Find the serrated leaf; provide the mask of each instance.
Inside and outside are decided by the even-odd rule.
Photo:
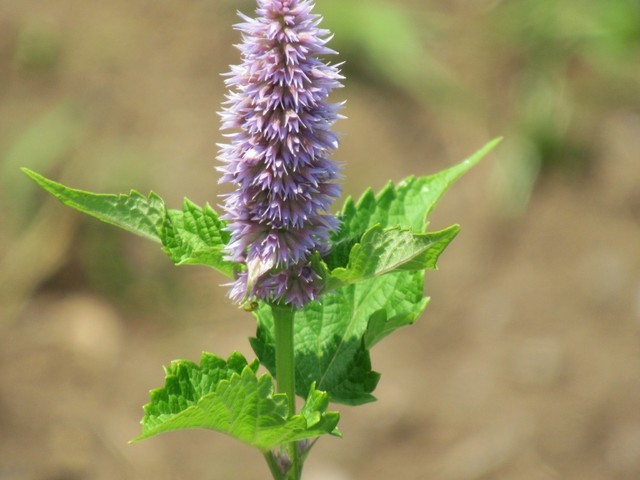
[[[437,232],[418,234],[397,227],[383,230],[380,225],[376,225],[365,232],[359,242],[352,247],[347,266],[335,268],[330,275],[330,285],[335,288],[391,273],[429,269],[435,269],[437,260],[439,256],[458,233],[459,227],[455,225]]]
[[[351,248],[366,230],[378,224],[384,228],[399,226],[417,233],[423,233],[428,225],[427,219],[435,206],[450,186],[492,150],[502,139],[497,137],[461,163],[430,176],[418,177],[408,177],[396,186],[391,183],[387,184],[377,195],[369,187],[356,203],[350,196],[339,215],[341,227],[332,238],[332,250],[326,261],[331,269],[346,265]]]
[[[62,203],[105,222],[119,227],[157,242],[161,241],[159,231],[162,225],[165,214],[165,206],[161,198],[152,192],[146,197],[133,189],[129,194],[97,194],[67,187],[28,169],[24,168],[21,170],[41,187],[53,195]]]
[[[274,393],[273,381],[270,375],[257,376],[258,361],[248,364],[241,354],[233,353],[226,362],[213,354],[203,353],[199,366],[190,361],[174,361],[166,369],[165,387],[151,392],[151,402],[144,407],[145,415],[142,421],[142,434],[133,441],[141,440],[164,432],[182,429],[202,428],[220,432],[265,451],[281,444],[315,437],[325,434],[335,434],[339,416],[338,412],[325,412],[328,405],[328,395],[310,386],[308,398],[300,413],[288,418],[288,404],[286,395]]]
[[[207,203],[202,209],[189,200],[185,198],[182,211],[172,209],[167,211],[161,232],[161,238],[164,250],[177,265],[204,265],[215,269],[228,276],[232,276],[236,265],[225,260],[223,250],[229,240],[229,233],[224,229],[225,224]]]
[[[430,299],[423,297],[425,270],[390,273],[339,288],[323,297],[321,303],[313,302],[296,312],[294,320],[297,394],[307,396],[306,386],[313,382],[335,402],[355,405],[375,400],[372,394],[380,375],[371,369],[369,349],[383,338],[399,328],[413,323],[421,314]],[[361,240],[365,232],[376,225],[383,229],[399,227],[417,234],[424,234],[430,213],[449,186],[476,163],[498,143],[499,139],[491,142],[464,162],[431,176],[407,179],[396,186],[389,184],[377,196],[369,189],[356,204],[349,198],[340,216],[342,227],[334,237],[331,251],[325,261],[332,271],[339,267],[348,271],[353,246]],[[251,339],[251,345],[260,360],[271,372],[275,371],[273,320],[270,307],[263,305],[254,312],[258,322],[256,338]],[[357,270],[371,273],[371,266],[365,259]],[[450,227],[445,235],[453,234],[455,227]],[[436,249],[433,261],[443,251]],[[441,245],[446,248],[447,241]]]
[[[67,187],[28,169],[21,169],[41,187],[53,195],[64,204],[107,223],[114,225],[162,244],[164,250],[177,265],[204,265],[215,269],[228,276],[232,277],[237,264],[225,260],[223,250],[229,240],[229,235],[225,228],[225,223],[208,204],[201,208],[185,198],[182,210],[167,209],[162,199],[152,191],[147,198],[133,189],[129,194],[100,194]]]

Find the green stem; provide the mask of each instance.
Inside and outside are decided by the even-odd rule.
[[[275,325],[276,369],[277,389],[278,393],[283,393],[287,395],[289,408],[289,417],[295,415],[296,411],[295,380],[294,339],[294,311],[292,308],[278,305],[272,305],[272,309]],[[289,458],[291,462],[291,467],[287,475],[287,480],[299,480],[302,468],[296,442],[291,442],[288,447]]]
[[[285,474],[281,472],[279,465],[278,465],[274,455],[271,451],[267,452],[264,452],[264,456],[266,460],[274,480],[286,480]]]
[[[289,416],[295,415],[295,378],[293,326],[293,309],[274,305],[272,309],[275,325],[275,345],[277,389],[278,393],[284,393],[288,395]]]

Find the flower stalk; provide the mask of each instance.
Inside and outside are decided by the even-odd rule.
[[[277,389],[278,393],[283,393],[288,396],[289,416],[294,415],[296,410],[295,393],[295,368],[294,345],[294,310],[286,306],[272,305],[272,311],[275,323],[276,355],[276,369]]]
[[[276,371],[277,389],[278,393],[283,393],[287,395],[289,411],[288,416],[293,416],[296,412],[295,375],[294,336],[294,310],[290,307],[278,305],[272,305],[272,312],[275,324],[275,339]],[[291,442],[287,447],[288,458],[290,462],[290,466],[286,476],[287,480],[297,480],[300,476],[302,467],[296,442]]]

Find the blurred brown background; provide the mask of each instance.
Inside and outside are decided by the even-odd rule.
[[[369,184],[376,189],[411,174],[425,175],[457,162],[498,134],[507,137],[500,148],[454,187],[431,218],[434,229],[460,222],[464,228],[427,281],[432,303],[419,323],[392,336],[373,351],[374,368],[383,374],[375,403],[356,408],[342,407],[344,440],[321,439],[306,466],[307,480],[405,479],[471,480],[640,479],[640,3],[636,0],[505,0],[449,1],[317,0],[349,78],[336,98],[347,99],[342,145],[336,157],[345,163],[345,194],[358,196]],[[197,359],[203,349],[225,356],[237,348],[252,357],[246,338],[254,333],[253,318],[232,306],[219,286],[223,278],[203,268],[175,268],[156,246],[71,211],[39,191],[17,168],[24,165],[75,187],[104,192],[156,191],[177,208],[184,194],[197,203],[217,203],[216,142],[221,141],[216,113],[225,92],[221,73],[238,60],[235,10],[254,11],[251,0],[109,0],[0,0],[0,333],[0,480],[169,479],[262,479],[269,474],[259,454],[223,436],[201,431],[173,433],[130,446],[150,390],[162,384],[162,365],[175,358]]]

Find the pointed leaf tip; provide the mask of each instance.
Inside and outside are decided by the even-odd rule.
[[[71,188],[47,178],[27,168],[22,168],[23,172],[41,187],[66,205],[100,220],[162,244],[164,250],[176,265],[203,265],[213,268],[230,277],[233,275],[236,264],[226,261],[223,250],[229,240],[229,234],[225,228],[226,224],[208,204],[201,208],[188,199],[184,199],[183,210],[167,209],[162,199],[152,191],[147,197],[132,189],[129,194],[99,194]]]
[[[469,165],[465,171],[474,166],[483,158],[502,142],[503,138],[504,137],[500,136],[495,138],[487,143],[473,154],[462,162],[463,166],[465,164]]]
[[[152,191],[147,197],[132,189],[129,194],[100,194],[72,188],[47,178],[27,168],[22,168],[22,171],[46,191],[50,193],[65,205],[105,222],[160,243],[159,230],[165,214],[164,201]]]

